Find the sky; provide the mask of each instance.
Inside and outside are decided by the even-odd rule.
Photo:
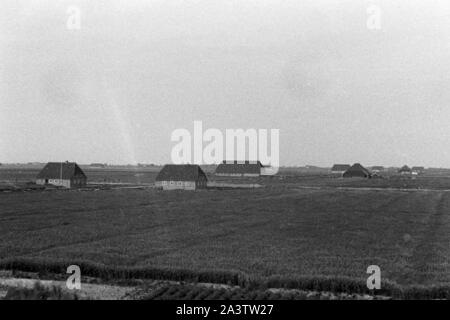
[[[361,163],[365,165],[399,166],[405,164],[450,168],[450,12],[450,1],[415,0],[362,1],[288,0],[157,0],[153,1],[121,0],[56,1],[44,0],[1,0],[0,5],[0,163],[71,160],[81,163],[99,162],[115,164],[171,162],[171,133],[181,127],[193,132],[194,121],[202,121],[204,128],[231,129],[279,129],[280,164],[330,166],[334,163]],[[73,20],[72,6],[79,10],[79,28],[67,28]],[[378,10],[379,24],[368,26],[368,19],[373,19],[373,5]]]

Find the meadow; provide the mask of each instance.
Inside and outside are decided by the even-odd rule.
[[[62,190],[0,193],[0,269],[5,268],[42,272],[64,272],[69,264],[79,264],[85,274],[107,278],[129,278],[140,277],[224,283],[246,286],[284,287],[316,290],[358,292],[366,292],[367,266],[378,265],[381,269],[384,293],[409,292],[450,298],[450,198],[448,178],[418,178],[414,180],[397,178],[362,180],[333,178],[329,176],[279,176],[252,179],[265,186],[259,189],[182,191],[163,191],[152,188],[69,191]],[[139,179],[146,178],[149,184],[156,173],[143,172]]]

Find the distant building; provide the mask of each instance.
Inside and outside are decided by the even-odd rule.
[[[411,168],[406,165],[405,165],[399,169],[398,172],[399,173],[403,175],[413,174],[412,173],[412,172]]]
[[[334,164],[332,168],[331,169],[331,173],[336,174],[342,174],[351,167],[349,164]]]
[[[143,168],[152,167],[155,165],[153,164],[139,163],[136,165],[140,168]]]
[[[264,166],[262,165],[260,161],[238,161],[236,160],[232,161],[228,161],[224,160],[223,163],[218,165],[215,171],[215,175],[222,176],[259,176],[262,174]]]
[[[68,188],[72,188],[81,187],[85,186],[87,182],[87,178],[83,171],[76,163],[72,162],[49,162],[39,173],[36,179],[36,183],[42,185],[48,185],[62,186]]]
[[[197,165],[177,165],[169,164],[164,166],[158,174],[156,178],[156,183],[154,184],[158,187],[161,187],[165,190],[173,190],[177,189],[190,190],[202,189],[207,187],[207,177],[203,170]]]
[[[359,163],[355,163],[343,173],[343,177],[346,178],[358,177],[367,178],[371,178],[371,174],[370,171],[365,168],[360,164]]]
[[[90,167],[95,168],[106,168],[107,166],[107,164],[105,163],[92,163],[91,162]]]
[[[378,173],[383,171],[386,169],[382,166],[374,166],[372,167],[371,168],[372,172]]]
[[[411,168],[412,174],[416,175],[423,174],[425,170],[425,168],[421,166],[415,166]]]

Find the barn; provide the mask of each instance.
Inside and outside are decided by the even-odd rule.
[[[260,176],[264,167],[260,161],[236,161],[238,160],[230,161],[225,161],[224,159],[223,163],[219,164],[215,171],[215,175],[222,176],[245,176],[249,177],[254,176]]]
[[[336,174],[342,174],[351,167],[349,164],[334,164],[332,168],[331,169],[331,173]]]
[[[175,189],[190,190],[203,189],[207,187],[207,177],[203,170],[197,165],[193,165],[187,164],[183,165],[167,164],[162,169],[157,176],[155,185],[162,188],[164,190],[177,190]]]
[[[343,173],[343,177],[346,178],[358,177],[367,178],[371,178],[371,174],[370,171],[365,168],[359,163],[355,163]]]
[[[36,180],[36,184],[43,185],[49,185],[62,186],[68,188],[74,188],[81,187],[85,186],[87,182],[87,178],[82,169],[74,162],[48,162],[45,166],[38,174]]]
[[[399,169],[398,172],[399,173],[403,175],[407,175],[412,174],[412,172],[411,168],[406,165],[405,165]]]
[[[424,173],[425,169],[423,166],[414,166],[411,168],[412,174],[413,174],[417,175],[422,174]]]

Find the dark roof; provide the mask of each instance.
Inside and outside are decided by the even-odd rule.
[[[401,168],[400,168],[398,172],[409,172],[412,170],[406,165],[405,165]]]
[[[217,174],[260,174],[263,166],[260,161],[223,161],[223,163],[218,165],[215,172]]]
[[[198,165],[194,165],[188,164],[184,165],[166,164],[161,170],[156,177],[156,181],[198,181],[202,177],[207,179],[206,175],[202,169]]]
[[[411,170],[416,171],[423,171],[426,169],[422,166],[415,166],[411,168],[413,169]]]
[[[370,169],[374,170],[378,170],[379,171],[384,170],[384,167],[382,166],[372,166],[372,168]]]
[[[331,171],[345,171],[351,167],[349,164],[334,164],[332,168],[331,167]]]
[[[355,163],[348,169],[344,172],[343,177],[370,177],[371,175],[370,171],[365,168],[359,163]]]
[[[62,179],[67,180],[76,177],[82,177],[86,178],[86,176],[80,167],[74,162],[49,162],[39,173],[37,176],[37,179]]]

